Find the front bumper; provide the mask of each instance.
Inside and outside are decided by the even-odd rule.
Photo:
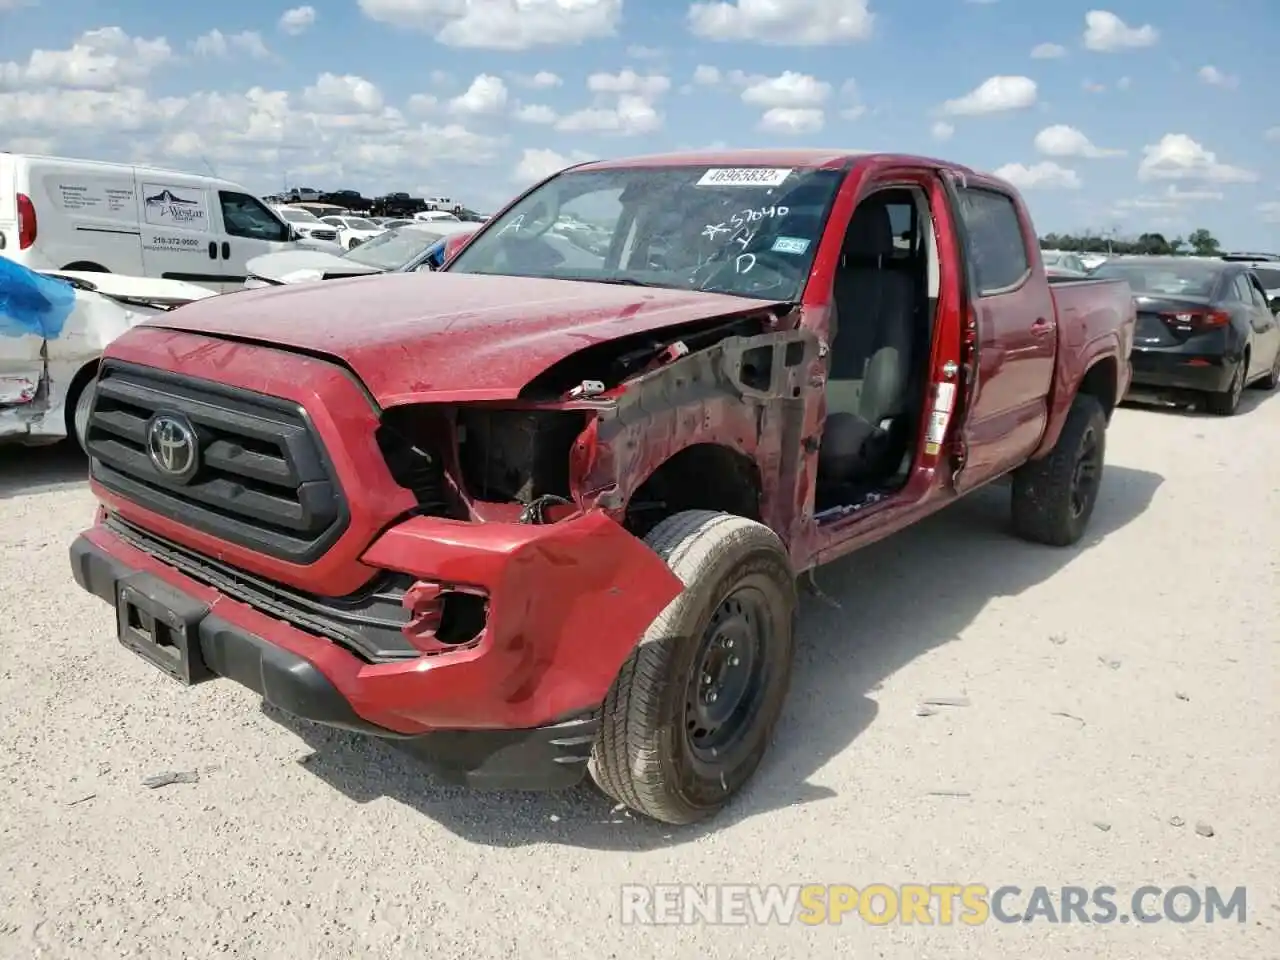
[[[326,638],[316,636],[173,568],[121,537],[103,522],[84,532],[71,546],[70,559],[77,584],[115,608],[122,586],[153,599],[185,622],[190,675],[205,673],[228,678],[246,686],[283,711],[309,721],[384,738],[428,762],[448,778],[474,786],[505,789],[550,789],[581,780],[598,723],[597,708],[644,627],[682,588],[654,553],[601,514],[547,526],[525,528],[543,541],[536,552],[506,551],[499,557],[478,547],[470,557],[473,578],[492,582],[490,619],[476,642],[442,654],[372,663]],[[384,554],[413,541],[412,529],[380,547]],[[571,593],[575,571],[583,589],[576,597]],[[521,573],[531,578],[522,592]]]

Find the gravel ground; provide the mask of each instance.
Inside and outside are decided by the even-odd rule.
[[[0,747],[0,957],[165,957],[310,958],[555,955],[566,957],[903,957],[1272,958],[1280,956],[1280,723],[1280,588],[1280,397],[1248,393],[1243,414],[1229,421],[1149,409],[1121,409],[1110,434],[1107,474],[1088,544],[1065,552],[1023,544],[1006,535],[1007,489],[987,489],[932,520],[820,572],[819,583],[844,609],[807,601],[795,684],[776,744],[751,789],[714,824],[682,832],[615,813],[589,788],[552,796],[477,795],[439,785],[379,745],[309,727],[263,709],[251,694],[224,681],[185,691],[115,643],[110,610],[73,587],[65,548],[93,511],[80,460],[65,452],[4,450],[0,471]],[[1121,908],[1138,885],[1248,887],[1247,922],[1135,925],[870,926],[854,917],[837,926],[624,926],[619,883],[947,883],[1116,886]],[[141,781],[163,771],[198,771],[199,781],[148,790]],[[922,700],[942,697],[967,704],[921,710]]]

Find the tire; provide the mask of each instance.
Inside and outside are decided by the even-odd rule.
[[[1073,402],[1058,440],[1050,453],[1041,459],[1024,464],[1013,473],[1012,518],[1015,533],[1023,539],[1052,546],[1066,547],[1077,543],[1083,535],[1096,504],[1105,462],[1106,415],[1099,401],[1091,395],[1078,395]]]
[[[1231,383],[1226,391],[1206,394],[1205,399],[1205,409],[1210,413],[1216,416],[1232,416],[1237,412],[1244,389],[1250,357],[1247,351],[1236,367]]]
[[[601,727],[589,761],[590,774],[603,793],[637,812],[664,823],[686,825],[716,814],[753,775],[768,746],[789,686],[794,647],[795,581],[783,544],[769,528],[739,516],[709,511],[685,511],[661,521],[644,539],[686,586],[654,621],[622,668],[604,702]],[[724,726],[714,728],[715,715],[730,711]]]
[[[1277,353],[1270,372],[1258,384],[1259,388],[1266,391],[1272,391],[1280,387],[1280,348],[1278,348]]]
[[[87,454],[86,437],[89,416],[91,412],[93,394],[97,379],[96,373],[83,383],[74,399],[74,404],[69,411],[68,424],[68,436],[75,441],[81,451]]]

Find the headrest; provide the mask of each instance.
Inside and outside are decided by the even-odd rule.
[[[873,203],[861,205],[856,209],[847,233],[844,248],[845,257],[861,259],[873,259],[890,255],[894,252],[894,239],[891,222],[887,207],[882,204]]]

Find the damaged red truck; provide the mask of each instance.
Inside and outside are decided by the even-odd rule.
[[[1011,476],[1013,528],[1024,538],[1060,547],[1079,541],[1098,495],[1108,420],[1127,387],[1135,309],[1123,281],[1049,281],[1025,206],[1011,185],[953,164],[918,157],[809,151],[751,151],[592,162],[560,172],[519,197],[434,274],[391,275],[237,293],[186,306],[134,329],[110,345],[100,370],[86,439],[99,518],[70,548],[76,582],[115,608],[120,641],[183,683],[230,677],[290,715],[391,740],[463,783],[500,788],[559,788],[589,776],[614,799],[663,822],[690,823],[717,811],[753,774],[779,717],[790,677],[798,575],[911,524],[994,479]]]

